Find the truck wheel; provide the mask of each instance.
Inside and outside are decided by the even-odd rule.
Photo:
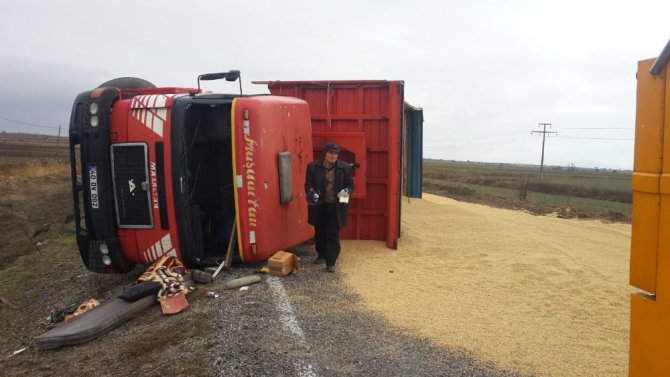
[[[150,82],[146,80],[140,78],[132,77],[123,77],[110,80],[98,86],[98,88],[109,87],[113,87],[121,89],[128,89],[151,88],[155,88],[156,86]]]

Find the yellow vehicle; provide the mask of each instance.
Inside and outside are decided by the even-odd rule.
[[[641,291],[631,295],[631,311],[629,377],[670,376],[670,81],[667,76],[670,59],[670,40],[658,58],[638,62],[635,152],[632,185],[633,195],[631,257],[630,262],[630,284]]]

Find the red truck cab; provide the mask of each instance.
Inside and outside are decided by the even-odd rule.
[[[313,228],[307,224],[307,208],[302,187],[307,165],[312,159],[312,134],[308,104],[301,99],[269,95],[213,94],[190,88],[151,88],[146,85],[115,85],[114,80],[110,84],[79,94],[73,106],[69,130],[71,167],[77,243],[82,259],[87,268],[96,272],[126,272],[136,264],[147,264],[165,255],[176,256],[190,268],[210,264],[223,258],[230,240],[241,262],[263,262],[277,251],[297,245],[313,237]],[[218,74],[215,78],[239,79],[239,71]]]

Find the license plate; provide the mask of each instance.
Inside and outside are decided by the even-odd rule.
[[[90,191],[91,207],[94,209],[98,209],[99,207],[98,184],[97,175],[97,170],[96,166],[89,166],[89,185]]]

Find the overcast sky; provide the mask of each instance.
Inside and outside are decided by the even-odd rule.
[[[670,37],[670,0],[636,1],[399,1],[168,1],[20,1],[1,1],[0,7],[0,130],[56,134],[58,125],[68,126],[71,105],[77,94],[118,76],[138,76],[161,86],[195,86],[198,73],[241,69],[245,92],[266,93],[266,88],[251,84],[251,80],[379,79],[405,80],[405,100],[424,109],[424,157],[461,160],[540,164],[541,137],[530,133],[542,122],[551,123],[558,136],[547,139],[545,161],[549,165],[575,165],[589,167],[632,168],[637,61],[658,56]],[[204,88],[215,91],[235,91],[236,84],[209,81]]]

